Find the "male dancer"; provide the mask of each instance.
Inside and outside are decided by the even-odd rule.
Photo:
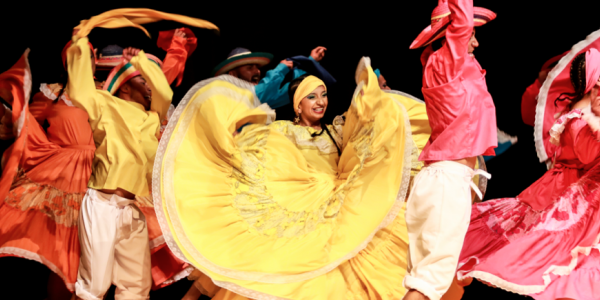
[[[87,37],[79,38],[75,35],[73,44],[68,51],[69,92],[73,103],[88,113],[95,143],[97,147],[92,165],[92,171],[87,192],[82,202],[79,223],[79,233],[81,248],[81,256],[75,294],[81,299],[101,300],[112,283],[117,286],[115,299],[147,299],[151,285],[151,265],[147,227],[143,213],[134,204],[136,196],[145,196],[150,194],[146,174],[151,170],[158,143],[160,120],[164,118],[171,101],[173,93],[159,65],[147,58],[143,51],[127,48],[122,55],[127,60],[118,66],[119,70],[107,82],[107,91],[96,90],[90,68],[90,50],[87,44]]]
[[[478,155],[494,155],[494,149],[497,145],[495,109],[485,81],[485,72],[474,57],[473,51],[479,45],[475,35],[474,26],[480,26],[494,19],[496,14],[488,10],[473,7],[473,0],[441,0],[432,15],[432,24],[420,34],[411,46],[412,49],[426,46],[438,37],[443,37],[441,48],[434,52],[431,45],[426,48],[421,58],[423,65],[423,92],[432,133],[419,159],[427,164],[416,177],[407,205],[406,219],[409,236],[409,256],[408,273],[403,283],[409,291],[404,298],[408,300],[421,299],[439,300],[448,289],[455,275],[458,259],[469,223],[471,208],[470,186],[480,195],[478,188],[470,181],[474,175],[483,173],[488,177],[487,173],[474,170]]]

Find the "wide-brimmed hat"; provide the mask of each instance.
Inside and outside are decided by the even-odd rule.
[[[260,52],[253,53],[249,50],[245,48],[238,47],[230,52],[227,59],[219,64],[214,68],[212,72],[212,76],[217,76],[221,75],[242,65],[255,64],[259,65],[261,67],[268,64],[272,60],[273,56],[272,54]]]
[[[450,15],[451,13],[447,3],[440,3],[433,11],[431,17],[431,25],[424,29],[413,42],[410,47],[410,49],[416,49],[427,45],[445,35],[445,32],[450,23]],[[474,26],[481,26],[495,19],[496,18],[496,14],[490,10],[480,7],[473,7],[474,21]]]
[[[554,101],[564,93],[575,93],[574,88],[571,82],[570,75],[571,64],[574,58],[578,55],[592,48],[600,49],[600,29],[588,35],[586,39],[574,45],[570,51],[560,59],[558,63],[548,75],[538,95],[534,127],[534,137],[537,154],[541,162],[545,162],[549,159],[552,159],[557,147],[551,143],[550,130],[558,118],[568,111],[569,101]]]
[[[110,45],[103,48],[100,52],[98,58],[96,62],[96,66],[98,70],[111,70],[115,67],[121,63],[122,58],[123,48],[117,45]]]

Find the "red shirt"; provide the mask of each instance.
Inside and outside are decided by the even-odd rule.
[[[470,56],[468,52],[468,44],[472,34],[474,24],[473,5],[472,0],[449,0],[448,4],[451,12],[451,22],[445,34],[446,38],[441,48],[433,53],[431,45],[423,52],[422,61],[424,66],[423,85],[422,91],[424,96],[432,134],[419,159],[423,161],[430,161],[453,160],[484,155],[495,155],[494,150],[497,146],[497,134],[495,108],[492,98],[487,89],[485,78],[485,72],[474,57]]]

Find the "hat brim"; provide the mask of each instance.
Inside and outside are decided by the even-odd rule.
[[[218,76],[226,73],[240,66],[251,64],[256,64],[262,67],[270,63],[273,58],[273,55],[269,53],[255,52],[257,53],[253,53],[236,56],[228,59],[222,62],[213,69],[212,76]]]
[[[411,45],[409,49],[415,49],[426,46],[438,39],[444,36],[447,28],[450,24],[450,17],[444,17],[437,23],[432,26],[430,25],[421,32]],[[480,7],[474,7],[473,11],[474,17],[474,26],[477,27],[484,25],[491,21],[495,19],[497,15],[495,13],[488,9]]]
[[[534,138],[537,154],[540,162],[544,162],[553,157],[556,147],[550,143],[550,136],[549,131],[554,124],[558,116],[568,110],[568,101],[554,101],[563,93],[573,93],[574,90],[570,80],[570,67],[573,60],[577,55],[586,51],[592,48],[600,49],[600,29],[588,35],[585,40],[581,41],[572,47],[571,51],[564,55],[548,75],[538,95],[534,127]]]

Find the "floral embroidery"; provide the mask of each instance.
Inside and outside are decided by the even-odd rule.
[[[238,168],[233,168],[232,183],[236,195],[234,201],[235,206],[244,220],[250,225],[249,231],[268,236],[287,237],[292,237],[304,234],[316,230],[319,226],[335,219],[343,204],[346,192],[357,179],[366,159],[371,156],[371,143],[373,136],[373,122],[364,124],[348,143],[353,145],[360,162],[352,171],[345,182],[337,188],[331,197],[314,210],[310,211],[290,211],[280,206],[273,198],[266,188],[265,165],[269,158],[265,148],[270,131],[270,127],[254,125],[249,126],[237,137],[237,145],[240,150],[238,154],[242,165]],[[333,148],[338,151],[327,136],[329,146],[313,144],[312,146],[322,151]],[[300,127],[309,137],[310,135],[306,129]]]
[[[40,185],[32,181],[28,178],[23,170],[19,171],[8,195],[4,200],[6,204],[23,211],[32,210],[37,210],[45,214],[57,223],[69,227],[76,226],[80,208],[84,193],[67,193],[48,185]]]

